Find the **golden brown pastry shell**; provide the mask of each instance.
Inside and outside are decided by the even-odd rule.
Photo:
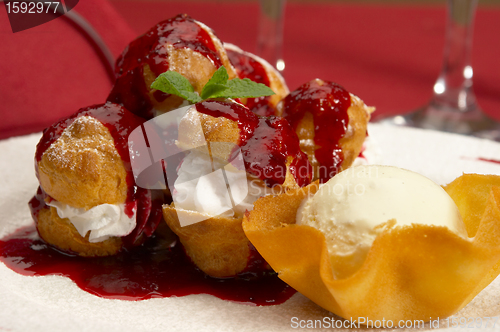
[[[177,72],[186,78],[193,87],[195,92],[201,94],[203,88],[218,68],[215,65],[211,60],[200,53],[188,48],[175,48],[172,44],[167,44],[163,46],[167,55],[168,53],[167,61],[169,66],[168,70]],[[156,76],[147,64],[143,66],[143,74],[148,93],[149,98],[157,112],[164,113],[177,108],[186,101],[184,99],[175,95],[170,95],[163,100],[159,101],[154,96],[155,89],[149,88],[156,78]],[[236,71],[230,62],[221,41],[217,37],[210,28],[203,24],[196,21],[210,36],[223,66],[225,67],[228,74],[229,80],[237,77]]]
[[[243,231],[241,226],[242,218],[223,217],[221,216],[213,217],[194,224],[182,227],[178,221],[177,213],[192,214],[198,214],[198,212],[182,210],[176,211],[174,205],[163,205],[163,215],[167,224],[173,232],[177,234],[186,251],[187,254],[191,259],[202,271],[211,276],[216,277],[229,277],[234,276],[244,270],[247,265],[250,253],[249,242]]]
[[[201,146],[203,152],[209,153],[211,157],[224,161],[228,161],[232,154],[234,147],[240,143],[240,130],[236,121],[233,121],[224,117],[215,117],[198,112],[194,107],[182,119],[179,124],[179,136],[175,144],[185,150],[189,150]],[[220,143],[218,144],[210,144],[212,143]]]
[[[339,144],[342,149],[344,159],[341,166],[342,169],[346,169],[350,167],[354,161],[360,154],[364,141],[367,135],[367,126],[371,116],[371,114],[376,109],[366,106],[360,98],[350,93],[351,99],[351,104],[347,111],[349,118],[348,128],[343,138],[340,139]]]
[[[163,214],[165,220],[174,233],[178,235],[188,255],[199,268],[209,275],[216,277],[226,277],[233,276],[241,272],[247,265],[250,252],[248,248],[249,243],[241,227],[242,217],[224,217],[220,216],[210,217],[203,221],[192,225],[181,227],[176,213],[182,213],[186,216],[202,214],[195,211],[180,210],[176,211],[174,204],[163,206]],[[179,135],[176,145],[187,151],[201,146],[200,151],[207,153],[212,160],[216,160],[222,164],[227,163],[234,151],[234,147],[240,144],[240,131],[237,122],[223,117],[215,117],[198,112],[193,108],[182,119],[179,124]],[[268,189],[274,193],[278,193],[299,187],[294,177],[290,171],[290,166],[294,159],[294,156],[287,156],[286,173],[284,183]],[[258,182],[260,186],[265,187],[264,182],[247,173],[247,179]]]
[[[349,119],[348,126],[344,135],[339,141],[339,146],[341,147],[343,155],[343,161],[338,172],[349,168],[360,153],[365,139],[367,135],[367,126],[371,116],[376,108],[367,106],[360,98],[350,93],[351,103],[347,111]],[[306,153],[311,164],[314,170],[314,180],[320,178],[319,173],[320,165],[315,156],[315,151],[320,147],[314,143],[315,133],[315,129],[314,118],[311,112],[306,111],[303,117],[298,123],[296,127],[296,132],[299,139],[301,149]],[[282,116],[283,112],[283,103],[278,105],[276,115]]]
[[[38,176],[41,186],[46,193],[56,200],[76,208],[83,208],[87,209],[102,204],[120,204],[125,202],[127,195],[127,174],[121,157],[116,149],[113,139],[108,129],[98,120],[89,116],[84,116],[76,119],[44,153],[38,165]]]

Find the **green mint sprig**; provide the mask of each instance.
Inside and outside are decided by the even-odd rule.
[[[254,98],[264,96],[270,96],[275,94],[270,88],[263,84],[254,82],[246,78],[242,79],[236,78],[229,80],[227,70],[222,65],[213,75],[203,88],[200,96],[195,92],[193,87],[187,79],[180,74],[174,71],[168,71],[159,75],[151,85],[151,89],[156,89],[168,94],[173,94],[181,97],[192,103],[196,103],[209,98]]]

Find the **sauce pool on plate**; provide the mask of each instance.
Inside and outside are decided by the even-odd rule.
[[[209,294],[228,301],[260,306],[281,304],[291,297],[296,291],[282,281],[273,273],[257,276],[249,274],[234,278],[220,279],[209,277],[195,267],[186,256],[181,246],[168,243],[161,236],[153,236],[143,245],[110,257],[85,258],[61,253],[41,240],[36,238],[36,230],[34,225],[20,230],[0,240],[0,261],[17,273],[28,276],[60,275],[71,279],[82,290],[104,298],[136,301],[139,300],[196,294]]]

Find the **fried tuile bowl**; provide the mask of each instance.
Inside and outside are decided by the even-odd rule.
[[[295,225],[295,215],[301,202],[309,194],[314,194],[318,189],[317,182],[301,189],[292,190],[285,194],[260,198],[255,204],[254,210],[244,216],[243,227],[246,235],[262,256],[279,275],[281,279],[322,307],[346,319],[392,320],[392,322],[415,319],[427,321],[439,317],[450,316],[465,306],[500,273],[500,177],[469,174],[458,178],[445,188],[460,209],[470,239],[461,238],[444,227],[416,225],[387,229],[376,238],[365,261],[359,270],[345,279],[334,280],[324,234],[306,225]]]

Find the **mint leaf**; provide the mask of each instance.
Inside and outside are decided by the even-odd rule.
[[[204,88],[209,85],[212,84],[218,84],[225,85],[228,81],[229,78],[228,75],[226,68],[224,66],[220,66],[207,83]]]
[[[174,71],[168,71],[159,75],[151,85],[151,88],[159,90],[165,93],[176,95],[185,99],[192,103],[196,103],[209,98],[254,98],[264,96],[268,96],[276,94],[270,88],[263,84],[254,82],[247,78],[243,79],[236,78],[228,81],[228,73],[224,66],[221,66],[213,75],[204,87],[201,93],[201,97],[194,92],[194,88],[187,79],[180,74]]]
[[[195,93],[193,87],[187,79],[180,74],[174,71],[167,71],[167,72],[160,74],[156,79],[151,85],[151,88],[159,90],[165,93],[176,95],[181,97],[193,103],[199,102],[203,99]]]
[[[213,75],[204,87],[201,93],[201,99],[207,99],[214,95],[218,94],[227,89],[227,85],[228,77],[227,71],[224,66],[221,66]]]
[[[270,96],[276,94],[270,88],[263,84],[254,82],[247,78],[243,79],[235,78],[227,82],[227,89],[222,91],[219,93],[209,96],[212,98],[254,98],[264,96]]]
[[[228,89],[227,85],[217,84],[212,84],[208,85],[208,84],[204,86],[204,87],[201,94],[201,98],[204,100],[210,98],[218,98],[213,96],[224,94],[224,91]]]

